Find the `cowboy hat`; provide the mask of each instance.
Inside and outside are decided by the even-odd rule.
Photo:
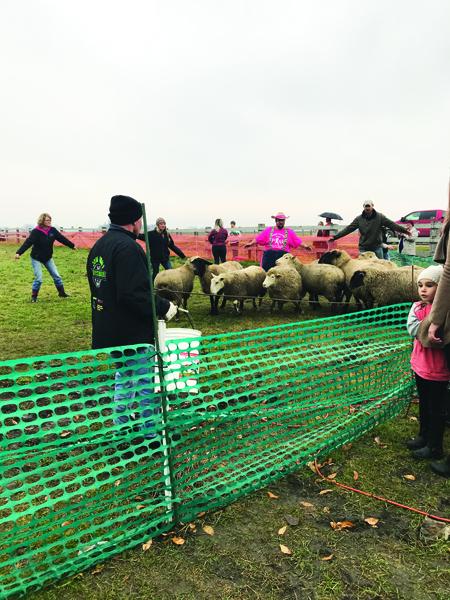
[[[283,211],[282,211],[278,213],[274,216],[271,216],[272,219],[285,219],[289,218],[287,215],[286,217]]]

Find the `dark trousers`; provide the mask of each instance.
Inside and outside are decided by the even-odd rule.
[[[287,250],[274,251],[276,250],[267,250],[263,252],[262,263],[262,268],[267,272],[271,268],[275,266],[276,260],[285,254],[287,254]]]
[[[219,264],[221,262],[226,262],[226,258],[227,248],[225,245],[212,245],[212,253],[214,258],[214,262],[215,264]]]
[[[447,397],[447,381],[436,381],[424,379],[415,372],[415,376],[419,398],[420,429],[419,435],[428,440],[428,445],[433,448],[442,446],[443,437],[445,428]]]
[[[152,275],[153,281],[155,280],[157,273],[158,275],[160,265],[162,265],[165,270],[172,269],[172,265],[169,259],[165,261],[151,261],[152,267]]]

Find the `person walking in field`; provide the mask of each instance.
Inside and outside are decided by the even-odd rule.
[[[443,458],[443,438],[446,425],[446,396],[447,386],[450,379],[450,371],[443,348],[425,347],[417,338],[420,324],[431,312],[433,303],[443,271],[442,265],[428,267],[417,276],[418,289],[421,302],[414,303],[410,311],[407,321],[407,329],[409,334],[415,338],[411,361],[411,367],[414,372],[419,396],[420,429],[418,435],[412,440],[406,442],[407,447],[412,451],[412,456],[417,459],[434,460]]]
[[[245,245],[244,249],[256,244],[265,245],[265,250],[263,254],[261,266],[266,271],[275,266],[276,260],[285,254],[290,252],[290,249],[301,247],[312,253],[312,248],[303,242],[295,233],[292,229],[285,227],[285,221],[288,217],[281,211],[270,218],[275,219],[275,226],[267,228],[250,242]]]
[[[359,245],[359,254],[368,251],[373,251],[379,259],[383,259],[383,226],[396,231],[406,234],[407,238],[411,236],[407,229],[389,219],[381,213],[377,212],[374,208],[374,204],[370,199],[363,203],[363,212],[355,218],[352,223],[339,232],[328,239],[328,243],[335,241],[358,229],[360,234]]]
[[[52,217],[47,213],[42,213],[38,218],[37,223],[37,227],[33,229],[22,245],[17,251],[14,258],[19,259],[22,254],[32,247],[31,254],[31,262],[35,277],[32,286],[31,302],[36,304],[39,291],[43,282],[42,271],[42,265],[46,268],[53,280],[56,288],[60,297],[70,297],[65,291],[63,283],[52,257],[53,253],[53,243],[57,241],[70,248],[76,250],[76,245],[60,233],[56,228],[52,227]]]

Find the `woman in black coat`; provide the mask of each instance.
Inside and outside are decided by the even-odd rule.
[[[31,256],[31,262],[35,277],[32,287],[31,303],[35,303],[43,280],[42,273],[42,264],[45,267],[51,276],[58,291],[60,297],[69,297],[64,288],[63,283],[52,257],[53,253],[53,245],[55,240],[72,249],[76,249],[75,244],[62,235],[57,229],[51,226],[52,220],[51,216],[47,213],[42,213],[37,220],[37,227],[31,231],[31,234],[17,251],[15,255],[15,259],[19,259],[22,254],[32,245]]]
[[[159,271],[160,264],[165,270],[173,268],[169,259],[171,250],[181,258],[186,258],[186,257],[182,250],[175,246],[174,242],[167,230],[165,219],[159,217],[156,221],[156,228],[148,233],[150,251],[152,268],[152,276],[154,280]],[[144,234],[140,234],[137,239],[145,240]]]

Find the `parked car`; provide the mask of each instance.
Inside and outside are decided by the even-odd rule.
[[[416,211],[412,212],[403,217],[395,223],[402,224],[406,221],[411,221],[414,223],[414,227],[419,231],[419,237],[428,237],[430,234],[430,224],[433,222],[438,222],[443,223],[446,213],[444,210],[436,209],[431,210],[427,209],[428,210]]]

